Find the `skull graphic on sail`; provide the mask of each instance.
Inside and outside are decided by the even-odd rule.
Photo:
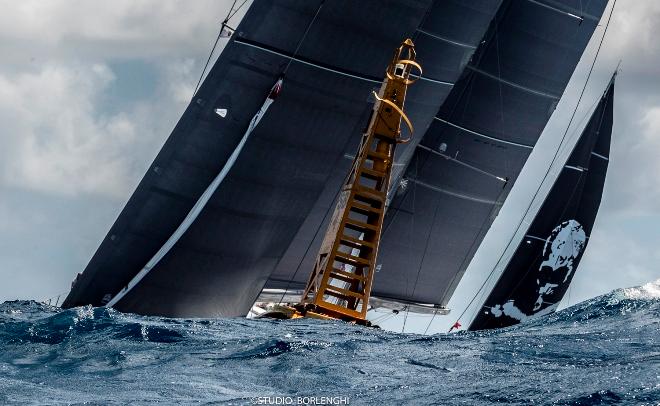
[[[534,311],[538,311],[543,305],[545,296],[551,294],[555,288],[568,280],[569,276],[573,273],[578,260],[586,244],[586,235],[581,224],[574,220],[569,220],[562,223],[554,229],[546,241],[543,252],[543,261],[540,265],[539,271],[540,275],[537,281],[539,287],[537,300],[534,306]]]
[[[583,226],[575,220],[568,220],[555,227],[545,242],[536,280],[537,290],[537,298],[533,306],[531,314],[527,314],[516,305],[514,300],[510,300],[502,305],[496,305],[490,308],[491,313],[496,317],[507,316],[522,321],[532,316],[539,316],[552,312],[558,304],[555,300],[547,300],[555,293],[555,289],[568,281],[574,270],[586,245],[587,238]],[[544,304],[550,305],[544,308]]]

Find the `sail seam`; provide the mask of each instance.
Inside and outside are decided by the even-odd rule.
[[[510,86],[533,94],[552,99],[557,101],[560,100],[560,96],[538,90],[522,85],[518,84],[494,75],[480,69],[472,65],[468,65],[467,68],[475,72]]]
[[[466,128],[448,121],[444,119],[438,117],[434,117],[434,119],[448,125],[468,133],[475,135],[495,141],[506,144],[515,146],[529,149],[533,149],[533,145],[529,145],[515,142],[506,140],[499,138],[483,134]]]
[[[287,59],[320,69],[341,75],[357,79],[364,81],[375,83],[380,83],[383,81],[372,78],[342,71],[338,69],[321,65],[316,63],[306,61],[266,47],[249,42],[244,41],[240,39],[236,39],[235,42],[239,44],[243,45],[257,49],[276,55],[283,57]]]
[[[475,50],[477,47],[472,45],[453,40],[438,35],[422,29],[418,27],[417,31],[428,36],[438,40],[458,46],[466,48]]]
[[[345,71],[339,68],[328,66],[289,55],[281,51],[270,48],[266,46],[249,41],[249,42],[244,39],[237,38],[233,42],[246,46],[261,50],[288,59],[289,61],[293,61],[319,69],[360,80],[378,84],[382,83],[382,80],[377,79],[351,72]],[[423,81],[449,86],[453,86],[455,83],[430,78],[422,76],[411,75]]]
[[[407,179],[411,181],[416,184],[431,190],[449,195],[455,197],[480,203],[495,205],[502,205],[502,203],[497,201],[482,198],[474,196],[472,196],[443,189],[437,186],[433,185],[427,183],[416,179],[409,178]]]

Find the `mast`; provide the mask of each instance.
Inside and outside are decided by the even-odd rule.
[[[410,79],[413,67],[420,71],[414,74],[418,78],[421,73],[421,67],[415,60],[416,56],[413,42],[407,38],[396,51],[386,71],[386,76],[378,94],[374,93],[376,99],[369,124],[363,138],[349,174],[340,192],[336,206],[318,254],[314,269],[309,278],[300,303],[297,307],[300,316],[335,318],[365,324],[369,298],[373,281],[394,158],[396,144],[408,142],[410,138],[402,140],[400,127],[402,118],[413,133],[413,128],[403,110],[407,87],[417,79]]]

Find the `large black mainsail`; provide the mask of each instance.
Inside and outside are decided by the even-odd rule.
[[[434,1],[426,17],[413,35],[419,60],[427,74],[453,84],[458,80],[484,36],[489,25],[499,9],[501,2],[489,0],[472,1],[468,0],[458,0],[450,1]],[[322,193],[289,246],[284,256],[270,277],[265,287],[269,289],[289,289],[294,294],[305,286],[309,270],[313,269],[316,253],[321,242],[326,224],[329,220],[334,201],[351,164],[355,146],[348,148],[343,161],[339,163],[326,184]],[[438,110],[432,112],[429,121],[420,123],[413,121],[417,131],[410,144],[399,146],[394,169],[394,178],[400,177],[415,150],[414,146],[420,142],[425,130]],[[447,96],[443,95],[438,105],[438,109]],[[411,89],[410,95],[414,96],[418,89]],[[448,95],[453,86],[446,88]],[[404,277],[409,276],[403,268]],[[396,190],[397,184],[392,187]]]
[[[463,37],[461,31],[443,34],[458,49],[477,45],[476,51],[423,137],[416,135],[417,144],[407,161],[405,173],[388,211],[379,255],[380,271],[375,277],[372,296],[403,302],[446,305],[454,290],[502,205],[556,106],[607,4],[607,0],[507,0],[502,3],[481,42],[474,42],[474,37]],[[300,289],[305,283],[308,268],[312,270],[316,249],[309,249],[304,260],[300,259],[311,239],[341,181],[342,171],[336,183],[326,187],[324,205],[316,207],[266,286],[270,288]],[[317,235],[313,247],[318,247],[321,236]]]
[[[332,199],[325,198],[329,186],[351,163],[344,156],[354,151],[371,109],[367,96],[379,85],[383,68],[402,39],[412,35],[418,44],[419,58],[427,72],[407,98],[408,115],[422,134],[451,89],[500,4],[500,0],[385,0],[302,0],[262,1],[253,3],[187,109],[63,304],[65,308],[85,304],[100,305],[110,303],[121,311],[172,316],[228,316],[245,315],[306,220],[315,217],[314,205],[331,205]],[[241,145],[242,151],[216,189],[209,188]],[[281,91],[266,113],[261,114],[272,87],[282,78]],[[468,46],[453,49],[452,39],[466,40]],[[260,124],[250,128],[258,113]],[[250,138],[240,144],[249,130]]]
[[[613,119],[614,77],[613,78],[542,205],[492,291],[470,325],[469,330],[497,328],[513,325],[532,317],[548,314],[554,311],[566,292],[579,264],[589,240],[601,200],[608,165]]]

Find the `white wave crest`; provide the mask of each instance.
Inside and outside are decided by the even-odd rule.
[[[638,287],[625,288],[621,290],[621,292],[625,299],[640,299],[644,300],[655,299],[660,299],[660,279],[656,280],[657,281],[650,282]]]

